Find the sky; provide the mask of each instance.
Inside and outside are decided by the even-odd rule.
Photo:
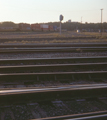
[[[59,16],[62,14],[64,16],[64,20],[61,22],[67,22],[70,18],[72,22],[81,22],[81,16],[82,18],[82,22],[85,23],[85,22],[92,23],[97,23],[101,22],[101,10],[99,9],[104,9],[103,12],[103,22],[107,22],[107,0],[0,0],[0,22],[7,21],[11,21],[17,23],[23,22],[24,23],[39,23],[54,22],[58,22],[59,20]]]

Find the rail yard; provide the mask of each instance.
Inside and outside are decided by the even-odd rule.
[[[0,39],[0,120],[61,120],[90,120],[88,119],[95,120],[107,120],[107,42],[102,40],[98,43],[96,42],[92,42],[94,38],[88,38],[82,37],[84,38],[76,38],[84,40],[91,39],[91,42],[78,42],[80,43],[75,42],[74,38],[31,38],[25,39],[27,38],[13,39],[8,38]],[[61,42],[58,43],[50,41],[55,39]],[[67,42],[64,43],[60,41],[66,40]],[[44,43],[45,40],[47,40],[47,43]],[[40,41],[38,40],[42,41],[39,43],[35,43]],[[69,42],[70,39],[73,42]]]

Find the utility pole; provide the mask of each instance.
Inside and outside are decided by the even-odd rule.
[[[60,36],[61,34],[61,20],[60,22]]]
[[[102,23],[102,13],[103,9],[101,9],[101,37],[102,35],[102,26],[103,28]]]
[[[82,16],[81,18],[81,33],[82,31]]]

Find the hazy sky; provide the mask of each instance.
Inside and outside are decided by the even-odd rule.
[[[99,9],[103,8],[103,22],[107,22],[107,0],[0,0],[0,22],[7,21],[12,21],[16,23],[22,22],[31,23],[49,22],[52,22],[59,21],[59,16],[61,13],[64,17],[63,23],[64,22],[70,19],[73,21],[77,21],[80,22],[82,16],[82,21],[85,22],[92,22],[96,23],[101,21],[101,10]]]

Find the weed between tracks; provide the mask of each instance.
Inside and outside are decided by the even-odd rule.
[[[24,33],[19,32],[13,33],[14,32],[9,33],[3,32],[5,33],[0,33],[0,39],[6,39],[7,39],[6,43],[5,41],[4,43],[3,40],[2,40],[1,44],[22,44],[37,43],[42,43],[46,44],[53,43],[80,43],[84,42],[83,43],[93,42],[97,43],[95,42],[107,42],[107,33],[103,33],[102,37],[100,34],[101,33],[89,32],[83,32],[81,33],[71,32],[67,31],[69,32],[63,32],[61,36],[59,33],[43,33],[39,32],[41,33],[29,32],[22,32]],[[8,40],[9,39],[18,39],[16,38],[21,38],[22,40],[23,41],[12,40]],[[38,38],[45,38],[45,40],[41,39],[43,40],[39,40],[40,39]],[[39,39],[38,40],[34,40],[31,39],[33,38]],[[28,38],[32,40],[30,40],[26,40],[24,39]],[[48,38],[52,38],[52,40],[48,40]],[[93,39],[91,37],[94,37],[94,39]],[[67,38],[71,37],[70,38],[70,39]],[[91,39],[89,39],[89,37],[91,38]],[[81,38],[83,37],[84,39]],[[47,37],[47,41],[46,39]],[[62,39],[63,37],[63,41]],[[65,37],[65,41],[64,39]]]
[[[91,39],[83,40],[79,39],[71,40],[59,40],[55,39],[53,40],[36,40],[32,41],[34,40],[29,41],[25,40],[19,41],[14,40],[16,41],[12,40],[14,41],[8,41],[0,43],[1,44],[42,44],[45,43],[43,44],[57,43],[96,43],[100,42],[98,43],[103,42],[107,42],[107,39]]]

